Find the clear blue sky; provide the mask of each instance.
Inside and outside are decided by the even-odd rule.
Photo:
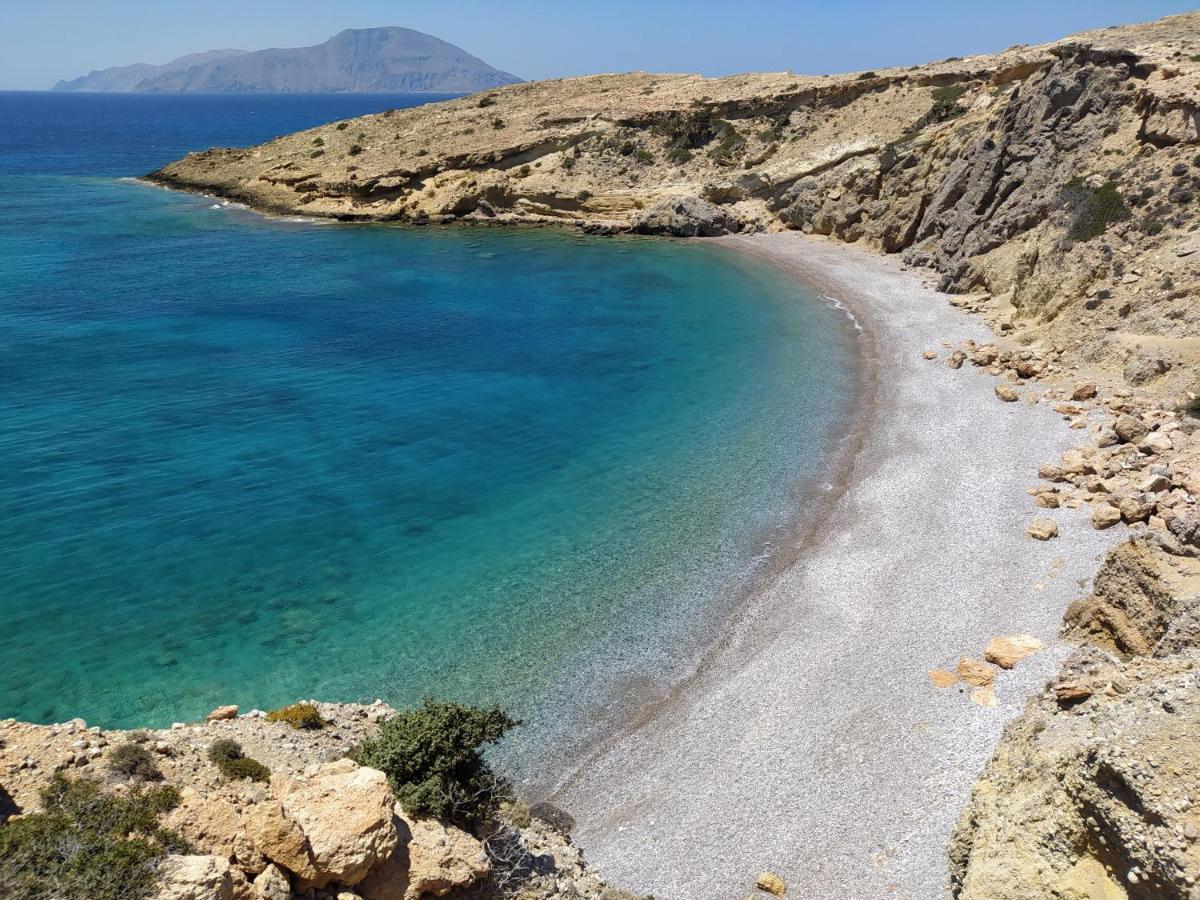
[[[248,49],[299,46],[320,42],[343,28],[403,24],[457,44],[497,67],[531,79],[600,72],[643,70],[721,74],[746,71],[830,72],[915,63],[1055,39],[1073,31],[1154,18],[1194,8],[1196,3],[1165,0],[930,0],[904,3],[891,0],[724,0],[505,0],[451,0],[415,2],[361,0],[0,0],[0,89],[40,89],[97,68],[140,62],[160,63],[190,52],[229,47]]]

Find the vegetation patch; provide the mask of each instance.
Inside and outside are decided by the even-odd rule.
[[[17,818],[0,827],[0,897],[24,900],[136,900],[153,895],[157,881],[156,865],[168,853],[187,853],[190,849],[181,836],[158,825],[160,816],[179,804],[179,794],[173,787],[159,786],[118,796],[104,793],[98,780],[72,779],[58,772],[41,794],[42,811]]]
[[[735,128],[728,122],[721,120],[717,126],[719,139],[718,143],[709,152],[709,156],[716,161],[723,161],[729,159],[741,151],[745,145],[745,141]]]
[[[1098,187],[1092,187],[1086,184],[1082,177],[1076,176],[1062,189],[1060,196],[1068,212],[1071,221],[1067,236],[1074,241],[1087,241],[1102,234],[1111,223],[1131,219],[1131,213],[1117,189],[1115,182],[1107,181]]]
[[[162,780],[162,775],[152,754],[144,745],[132,742],[127,742],[116,746],[107,754],[106,766],[110,772],[125,778],[137,778],[147,781]]]
[[[253,781],[264,782],[270,779],[270,771],[267,766],[252,758],[246,757],[240,744],[233,739],[218,739],[211,744],[207,753],[209,760],[214,763],[224,776],[232,780],[244,780],[248,778]]]
[[[873,71],[866,71],[861,73],[857,76],[858,80],[868,80],[873,79],[878,77],[877,73]]]
[[[718,120],[708,110],[698,110],[689,112],[672,111],[660,122],[655,126],[655,130],[667,139],[669,150],[683,149],[688,150],[704,147],[714,139],[718,133]]]
[[[666,157],[669,162],[678,165],[683,165],[690,161],[694,157],[691,151],[682,147],[675,147],[668,151]]]
[[[498,708],[482,709],[451,702],[425,701],[416,709],[402,711],[381,724],[378,736],[364,741],[352,755],[361,764],[384,771],[401,806],[412,815],[438,817],[474,832],[486,823],[501,803],[512,798],[511,785],[492,771],[482,756],[482,748],[499,740],[510,728],[520,724]]]
[[[485,108],[495,105],[497,101],[494,96],[488,95],[483,95],[478,102],[478,108]]]
[[[268,722],[283,722],[298,730],[314,730],[323,728],[328,724],[321,716],[315,705],[308,703],[296,703],[268,712],[266,718]]]

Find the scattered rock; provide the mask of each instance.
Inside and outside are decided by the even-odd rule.
[[[1143,439],[1149,432],[1149,427],[1139,419],[1129,415],[1120,415],[1112,427],[1122,442],[1135,444]]]
[[[206,721],[211,722],[229,720],[237,717],[239,709],[237,705],[219,706],[206,716]]]
[[[1096,397],[1098,393],[1096,384],[1092,383],[1082,383],[1075,386],[1070,397],[1072,401],[1083,401],[1092,399]]]
[[[158,866],[159,881],[155,900],[233,900],[233,881],[230,866],[227,860],[213,855],[169,855]]]
[[[975,687],[987,687],[993,684],[995,676],[995,670],[984,662],[967,657],[961,657],[956,667],[957,676],[962,682]]]
[[[932,684],[938,688],[944,688],[951,687],[958,683],[958,676],[954,673],[946,670],[938,669],[930,670],[927,674]]]
[[[1053,520],[1045,518],[1036,518],[1030,522],[1027,528],[1027,535],[1037,540],[1043,541],[1047,541],[1057,536],[1059,532],[1058,525]]]
[[[1020,394],[1009,383],[1001,382],[996,384],[994,391],[996,396],[1003,401],[1008,402],[1014,402],[1020,399]]]
[[[985,660],[1007,670],[1012,668],[1023,659],[1043,649],[1044,645],[1039,639],[1027,634],[993,637],[988,643],[985,649],[984,656]]]
[[[786,893],[786,883],[778,876],[770,872],[761,872],[756,879],[756,887],[761,890],[776,896],[784,896]]]
[[[1098,530],[1106,529],[1122,521],[1122,513],[1118,508],[1108,503],[1097,503],[1092,505],[1091,522],[1094,528]]]
[[[998,705],[998,701],[995,695],[993,686],[989,686],[978,688],[972,691],[969,696],[970,701],[975,704],[987,708],[993,708]]]

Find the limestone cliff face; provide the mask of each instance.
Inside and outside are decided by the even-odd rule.
[[[708,235],[729,231],[789,228],[864,244],[938,270],[943,289],[980,294],[977,306],[995,326],[1064,351],[1076,361],[1122,367],[1149,354],[1154,365],[1133,364],[1136,379],[1153,379],[1196,359],[1200,315],[1193,308],[1200,240],[1200,12],[1149,23],[1086,33],[1052,44],[916,67],[823,77],[763,74],[707,79],[696,76],[629,74],[514,85],[460,100],[327,125],[247,149],[218,149],[192,155],[150,176],[161,183],[235,198],[261,210],[347,219],[409,222],[466,221],[573,224],[592,230]]]

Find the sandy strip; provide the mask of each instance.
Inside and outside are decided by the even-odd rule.
[[[555,797],[580,821],[575,836],[592,863],[612,882],[668,900],[723,900],[749,896],[759,870],[777,871],[795,898],[936,898],[948,895],[946,845],[960,810],[1009,717],[1054,673],[1067,648],[1055,640],[1066,604],[1085,592],[1106,548],[1120,538],[1119,529],[1096,533],[1079,510],[1037,510],[1025,490],[1036,483],[1036,466],[1081,441],[1047,405],[999,402],[992,378],[968,365],[959,372],[921,358],[927,348],[946,354],[942,341],[993,339],[982,322],[952,307],[896,262],[840,245],[781,234],[723,239],[726,245],[779,266],[847,306],[863,325],[870,386],[858,455],[846,459],[847,484],[815,541],[771,589],[743,609],[697,675],[628,732],[615,738]],[[952,668],[960,655],[980,656],[989,637],[1016,632],[1036,634],[1052,647],[997,678],[995,709],[978,706],[956,688],[935,689],[926,676],[930,668]],[[1025,525],[1037,514],[1058,520],[1062,536],[1044,544],[1025,537]]]

